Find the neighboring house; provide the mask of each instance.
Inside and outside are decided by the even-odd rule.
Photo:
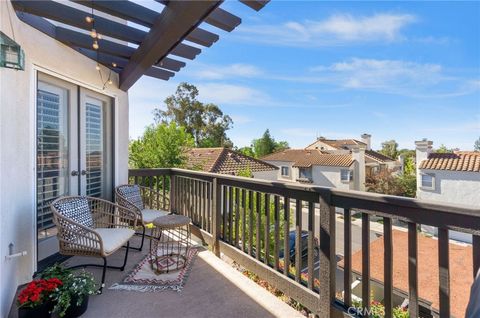
[[[37,1],[0,1],[0,176],[0,317],[7,317],[18,286],[31,280],[33,274],[58,260],[58,242],[49,204],[60,196],[89,195],[113,201],[114,187],[128,182],[129,107],[128,90],[142,75],[167,80],[186,65],[185,60],[194,58],[219,39],[213,26],[207,31],[198,27],[216,10],[221,12],[215,26],[233,31],[242,19],[220,8],[218,1],[199,1],[194,4],[180,1],[163,1],[165,7],[157,3],[157,12],[136,2],[126,1],[119,5],[107,2]],[[266,3],[245,2],[258,10]],[[167,93],[159,83],[157,94]]]
[[[262,160],[279,167],[277,179],[281,181],[307,183],[315,185],[338,188],[348,190],[363,190],[364,180],[359,180],[359,152],[347,152],[340,154],[333,154],[315,149],[310,150],[306,149],[288,149],[262,157]]]
[[[418,291],[420,310],[422,317],[438,317],[440,305],[439,300],[439,287],[438,240],[419,234],[417,240],[418,254]],[[473,260],[472,255],[472,246],[450,242],[449,247],[449,256],[451,260],[449,269],[450,277],[450,308],[452,317],[464,317],[468,301],[466,294],[473,282],[472,269]],[[408,305],[409,282],[408,272],[408,232],[393,229],[392,233],[393,247],[393,306]],[[384,241],[383,236],[369,244],[370,256],[370,267],[371,287],[373,299],[382,302],[384,297]],[[352,299],[361,300],[362,294],[362,249],[352,254]],[[343,260],[338,263],[339,267],[343,270],[344,266]]]
[[[351,139],[327,139],[323,137],[320,137],[314,142],[305,148],[308,149],[317,149],[323,151],[332,152],[346,150],[352,150],[358,148],[365,148],[365,175],[374,174],[386,169],[393,170],[399,170],[401,167],[401,163],[396,160],[371,149],[371,135],[367,134],[361,134],[361,140]]]
[[[433,142],[425,139],[416,142],[417,194],[417,198],[424,200],[437,201],[443,203],[448,203],[458,205],[463,205],[480,208],[480,152],[433,153],[432,148]],[[472,239],[470,235],[451,231],[451,237],[462,241],[471,242]],[[429,227],[421,226],[426,231],[436,233],[435,229]]]
[[[271,164],[240,153],[227,148],[220,147],[218,148],[194,148],[188,151],[187,168],[194,170],[199,170],[207,172],[234,175],[238,175],[248,170],[252,173],[254,178],[270,180],[276,180],[277,172],[279,168]]]

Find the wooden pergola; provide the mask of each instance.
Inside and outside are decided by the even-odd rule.
[[[120,81],[119,88],[126,91],[143,75],[168,80],[186,64],[172,56],[193,60],[202,50],[187,43],[191,42],[204,47],[209,47],[219,39],[218,35],[199,27],[202,21],[230,33],[241,23],[241,19],[220,7],[223,1],[205,0],[177,1],[155,0],[164,6],[162,11],[158,12],[131,1],[125,0],[106,1],[100,0],[71,0],[79,5],[74,6],[50,0],[11,0],[17,14],[22,21],[114,71],[119,74]],[[92,38],[87,32],[74,30],[78,29],[91,31],[93,25],[85,20],[92,9],[105,13],[101,16],[95,13],[94,20],[96,32],[108,38],[99,39],[98,50],[92,49]],[[244,4],[257,11],[263,8],[269,0],[239,0]],[[145,31],[121,22],[117,18],[149,28]],[[58,22],[69,27],[53,24],[50,20]]]

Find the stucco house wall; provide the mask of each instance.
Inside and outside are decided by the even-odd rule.
[[[278,176],[278,174],[277,170],[272,170],[270,171],[260,171],[254,172],[252,173],[254,178],[257,179],[261,179],[266,180],[273,181],[277,180]]]
[[[451,171],[439,170],[419,169],[419,173],[418,177],[419,182],[417,192],[417,197],[420,199],[437,201],[456,204],[469,205],[475,207],[480,207],[480,173],[476,172]],[[421,182],[420,173],[435,174],[435,190],[426,190],[421,187]]]
[[[341,182],[341,169],[350,169],[345,167],[320,166],[313,166],[312,172],[313,184],[319,186],[332,187],[343,190],[348,190],[354,188],[354,181],[346,182]]]
[[[36,153],[35,127],[36,123],[36,72],[40,71],[87,88],[98,91],[114,99],[115,118],[114,149],[115,183],[119,184],[127,182],[128,168],[128,128],[128,94],[115,88],[118,82],[117,76],[113,76],[114,83],[102,91],[99,75],[95,68],[96,63],[71,49],[21,22],[17,17],[9,1],[0,1],[0,30],[12,39],[15,33],[15,41],[22,46],[25,53],[25,71],[17,71],[10,69],[0,68],[0,287],[0,317],[7,317],[17,286],[30,280],[35,270],[36,264],[36,211],[35,207],[36,171],[35,161]],[[8,247],[10,243],[14,243],[14,252],[26,251],[28,255],[8,260],[4,257],[10,252]],[[106,69],[102,68],[103,73],[109,73]]]

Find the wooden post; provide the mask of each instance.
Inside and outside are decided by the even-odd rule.
[[[175,176],[174,174],[170,174],[170,191],[169,195],[170,199],[170,208],[169,206],[170,213],[176,213],[176,196],[177,194],[175,190]],[[165,187],[165,178],[164,180],[164,189]]]
[[[321,317],[330,317],[331,313],[332,305],[335,299],[335,272],[336,268],[335,249],[335,208],[330,205],[330,198],[331,194],[328,192],[320,193],[320,253],[319,257],[320,265],[319,275],[320,283],[320,287],[318,313]]]
[[[221,233],[221,221],[222,223],[221,210],[222,204],[221,200],[222,196],[221,189],[221,185],[218,184],[217,178],[213,178],[212,186],[213,190],[212,197],[212,223],[213,247],[213,251],[216,256],[220,258],[220,250],[219,241]]]

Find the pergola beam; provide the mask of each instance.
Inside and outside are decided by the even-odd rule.
[[[106,1],[76,0],[71,0],[85,6],[111,15],[117,17],[148,27],[152,26],[155,20],[159,15],[159,13],[155,11],[133,2],[125,0]]]
[[[230,32],[236,28],[241,22],[241,18],[238,17],[218,7],[205,19],[205,22],[212,25],[225,31]]]
[[[240,0],[240,2],[248,6],[256,11],[258,11],[262,9],[270,0]]]
[[[11,0],[15,10],[32,14],[86,30],[92,30],[92,24],[88,23],[85,18],[89,14],[85,12],[60,3],[49,0]],[[95,16],[95,28],[98,33],[112,37],[121,40],[137,44],[141,43],[147,34],[146,32],[99,16]]]
[[[125,68],[120,74],[120,89],[127,91],[156,61],[161,60],[180,44],[185,37],[193,30],[214,10],[222,3],[219,1],[208,0],[210,1],[173,1],[168,3],[144,40],[132,56],[129,62]]]

